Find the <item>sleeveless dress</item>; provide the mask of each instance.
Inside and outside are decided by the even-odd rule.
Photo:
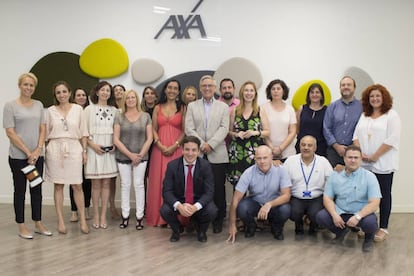
[[[154,146],[151,153],[149,169],[149,179],[147,187],[146,214],[146,220],[148,226],[153,226],[163,225],[167,223],[161,218],[159,210],[163,203],[162,196],[162,184],[168,162],[182,156],[182,151],[181,146],[177,148],[173,155],[168,157],[163,155],[158,147]],[[175,144],[182,132],[182,111],[178,112],[168,118],[163,114],[161,106],[159,107],[157,116],[158,132],[159,139],[162,144],[168,147]]]
[[[254,158],[255,153],[255,149],[259,146],[264,144],[263,139],[257,136],[252,136],[248,139],[244,139],[236,138],[232,139],[229,148],[229,170],[227,178],[232,185],[236,185],[242,173],[249,167],[255,163]],[[236,132],[250,130],[257,131],[262,130],[262,127],[260,117],[260,110],[257,115],[253,115],[253,112],[247,120],[242,116],[235,116],[235,120],[233,126],[233,131]]]
[[[299,154],[300,148],[299,146],[301,138],[307,135],[311,135],[316,138],[317,142],[317,147],[316,154],[326,157],[327,143],[323,134],[323,122],[327,106],[323,106],[320,110],[316,111],[312,110],[308,105],[303,105],[302,111],[300,117],[300,125],[299,132],[297,136],[296,149]]]

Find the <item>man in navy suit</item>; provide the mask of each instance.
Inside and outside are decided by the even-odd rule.
[[[183,227],[188,221],[193,224],[197,230],[197,239],[201,242],[207,242],[206,232],[209,224],[217,215],[217,208],[213,201],[214,195],[214,176],[210,165],[208,161],[198,157],[200,150],[200,141],[197,137],[191,136],[186,136],[183,141],[183,156],[169,162],[167,168],[163,184],[163,197],[164,203],[160,209],[160,213],[163,219],[171,226],[172,232],[170,242],[177,242],[180,238],[180,233],[183,232]]]

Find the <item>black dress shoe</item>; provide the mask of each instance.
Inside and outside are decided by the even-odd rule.
[[[280,240],[284,240],[283,228],[275,227],[274,229],[272,226],[271,231],[272,235],[273,234],[274,239]]]
[[[245,238],[250,238],[255,236],[256,228],[255,226],[250,226],[252,227],[245,227]]]
[[[284,236],[283,232],[275,232],[274,237],[275,239],[280,240],[284,240]]]
[[[180,234],[175,232],[172,232],[172,234],[170,238],[170,242],[178,242],[180,239]]]
[[[345,238],[345,237],[350,230],[347,226],[345,229],[344,229],[337,235],[336,236],[331,242],[333,244],[342,244]]]
[[[362,251],[365,252],[371,252],[373,248],[373,240],[364,240],[362,247]]]
[[[200,231],[199,233],[198,231],[197,238],[199,242],[205,242],[207,241],[207,237],[206,232],[204,232]]]
[[[222,231],[222,223],[217,223],[213,224],[213,233],[218,234],[216,233],[221,233]]]

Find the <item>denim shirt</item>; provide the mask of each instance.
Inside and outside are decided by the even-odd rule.
[[[341,98],[328,106],[325,114],[323,126],[323,132],[328,145],[328,146],[332,146],[335,142],[342,145],[348,145],[352,144],[352,140],[354,131],[358,121],[362,112],[362,106],[359,100],[354,99],[347,104]]]

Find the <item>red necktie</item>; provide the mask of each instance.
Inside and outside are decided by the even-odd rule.
[[[192,164],[188,164],[187,167],[188,167],[187,180],[185,194],[185,202],[191,204],[193,204],[194,200],[193,189],[193,182],[192,169],[193,165]]]

